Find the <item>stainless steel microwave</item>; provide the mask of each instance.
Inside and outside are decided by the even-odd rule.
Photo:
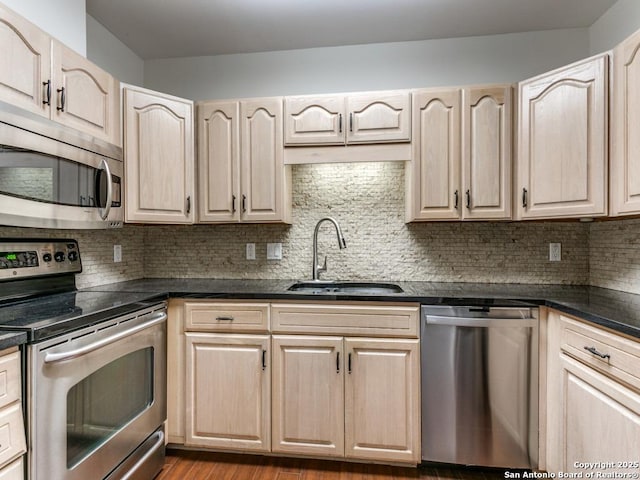
[[[123,171],[122,148],[108,143],[0,101],[0,225],[68,229],[100,229],[121,227],[123,222],[122,187]]]

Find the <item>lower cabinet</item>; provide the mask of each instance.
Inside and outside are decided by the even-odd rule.
[[[272,451],[381,461],[418,463],[419,459],[416,438],[419,433],[419,340],[369,339],[316,336],[291,336],[273,335],[273,432]]]
[[[627,475],[640,474],[638,453],[640,449],[640,356],[640,343],[583,323],[572,317],[550,310],[548,318],[547,386],[546,392],[547,415],[546,470],[550,472],[586,473],[590,471],[606,475],[621,473]],[[584,466],[584,462],[600,462],[595,469]],[[603,476],[599,478],[614,478]]]
[[[185,445],[238,450],[265,452],[270,450],[270,344],[269,335],[247,335],[194,333],[186,332],[186,420]]]
[[[182,325],[184,330],[184,360],[170,358],[168,364],[176,366],[169,377],[169,424],[170,440],[191,447],[250,452],[271,452],[280,454],[364,460],[386,463],[416,464],[420,462],[420,372],[418,329],[419,309],[417,305],[310,303],[267,304],[263,302],[231,301],[218,302],[189,300],[171,304],[181,308],[170,320],[170,325]],[[382,333],[410,338],[372,338]],[[245,319],[253,314],[261,320],[248,324]],[[184,390],[184,410],[180,411],[180,390]],[[172,327],[173,339],[180,343],[180,333]],[[180,357],[180,348],[169,351]],[[184,381],[180,380],[179,369],[184,372]],[[383,328],[390,319],[398,320]],[[252,331],[236,333],[240,328]]]

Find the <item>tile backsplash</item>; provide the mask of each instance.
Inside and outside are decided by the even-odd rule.
[[[368,279],[410,281],[589,284],[640,294],[640,218],[586,224],[575,222],[452,222],[404,224],[404,166],[402,162],[376,163],[309,165],[294,166],[293,225],[224,225],[156,226],[127,225],[118,230],[74,231],[0,227],[0,237],[70,237],[79,240],[84,270],[77,278],[79,288],[145,277],[181,277],[306,279],[311,276],[313,230],[317,221],[324,216],[332,216],[341,223],[348,247],[339,251],[333,227],[327,223],[321,228],[319,239],[319,260],[328,257],[327,279]],[[266,243],[282,242],[284,258],[279,261],[266,259]],[[562,243],[562,262],[548,262],[549,242]],[[245,260],[245,243],[256,243],[256,260]],[[113,244],[122,244],[123,263],[113,263]]]
[[[602,222],[596,222],[590,225],[589,238],[590,284],[596,286],[640,294],[640,219],[628,219]]]

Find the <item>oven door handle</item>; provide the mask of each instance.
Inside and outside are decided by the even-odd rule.
[[[103,220],[107,220],[109,214],[112,206],[113,188],[113,184],[111,172],[107,160],[103,158],[100,165],[100,169],[104,171],[107,177],[107,185],[106,204],[104,209],[100,209],[100,216]]]
[[[152,316],[149,320],[141,324],[108,337],[73,350],[57,353],[47,353],[44,358],[44,363],[48,364],[61,362],[79,357],[134,334],[148,328],[163,322],[168,318],[166,312],[162,312]]]

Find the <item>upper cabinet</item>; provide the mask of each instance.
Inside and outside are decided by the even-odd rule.
[[[56,109],[51,111],[55,120],[66,125],[83,131],[108,142],[119,145],[120,141],[120,85],[116,79],[77,53],[54,40],[52,49],[53,63],[53,71],[52,76],[55,89],[55,101]]]
[[[497,85],[485,87],[472,87],[463,89],[462,127],[462,191],[464,195],[462,210],[462,218],[476,220],[511,219],[512,169],[512,85]]]
[[[50,109],[47,103],[51,95],[51,38],[41,30],[17,14],[0,4],[0,79],[0,99],[29,111],[48,117]]]
[[[483,220],[511,218],[512,110],[512,85],[493,85],[442,90],[438,89],[417,90],[413,95],[413,158],[407,169],[406,182],[407,221],[444,220]]]
[[[611,152],[610,215],[619,215],[640,214],[640,138],[634,130],[640,122],[640,56],[637,52],[640,48],[640,31],[631,36],[614,49],[613,56],[613,69],[612,76],[613,80],[611,114]]]
[[[124,153],[126,170],[125,221],[130,222],[155,223],[194,223],[194,188],[193,184],[194,158],[193,102],[135,87],[128,86],[124,90]]]
[[[198,104],[199,205],[199,223],[221,223],[244,222],[265,223],[278,222],[289,223],[291,219],[291,176],[290,167],[283,165],[282,98],[265,98],[239,101],[203,102]]]
[[[538,218],[583,217],[603,216],[607,214],[608,89],[608,55],[600,55],[519,83],[518,150],[518,175],[516,196],[518,200],[518,217],[523,219]]]
[[[406,92],[377,92],[357,94],[285,97],[285,146],[306,145],[336,145],[399,142],[409,142],[411,138],[410,94]]]
[[[120,101],[119,81],[80,55],[56,41],[32,24],[0,4],[0,99],[27,110],[89,134],[96,138],[117,145],[121,145]]]

